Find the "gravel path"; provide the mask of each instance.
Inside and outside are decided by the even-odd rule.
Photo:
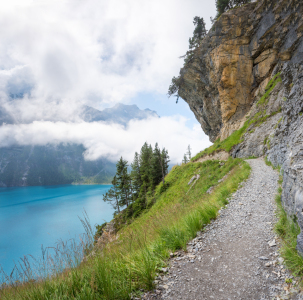
[[[295,291],[292,287],[286,288],[285,279],[291,277],[283,267],[283,259],[279,257],[277,238],[273,232],[273,225],[275,221],[275,203],[274,199],[278,189],[278,173],[264,163],[263,158],[248,161],[252,168],[251,176],[231,198],[226,208],[221,210],[218,218],[206,227],[204,231],[198,233],[197,237],[188,244],[187,252],[181,251],[171,255],[169,266],[156,280],[157,289],[143,296],[143,299],[168,299],[173,300],[180,299],[184,300],[213,299],[217,300],[222,299],[303,299],[296,295],[289,293]]]

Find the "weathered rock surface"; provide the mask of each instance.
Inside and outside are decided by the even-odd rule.
[[[261,0],[232,10],[223,14],[209,32],[206,38],[202,41],[193,58],[180,70],[181,80],[179,94],[189,105],[203,129],[205,133],[209,135],[211,142],[218,138],[224,139],[237,129],[243,125],[243,118],[250,110],[257,98],[262,94],[272,72],[277,64],[290,63],[297,63],[303,61],[303,40],[302,36],[303,28],[302,15],[303,5],[300,0],[275,1],[271,0]]]
[[[280,166],[283,171],[283,185],[282,202],[289,216],[297,220],[303,232],[303,96],[303,17],[303,2],[298,0],[260,0],[223,14],[197,49],[194,58],[181,69],[181,85],[178,93],[189,105],[203,129],[213,142],[217,138],[223,139],[227,137],[234,131],[242,127],[246,120],[259,116],[259,121],[248,127],[241,143],[235,146],[230,153],[233,157],[266,156],[274,166]],[[298,250],[303,253],[303,233],[298,236]],[[269,81],[274,78],[278,78],[271,90],[268,89]]]

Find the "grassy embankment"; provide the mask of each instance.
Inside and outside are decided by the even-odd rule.
[[[222,167],[218,161],[208,161],[201,163],[189,163],[185,165],[175,167],[166,177],[169,187],[161,193],[161,184],[157,187],[155,204],[148,210],[130,224],[119,231],[119,237],[116,241],[109,244],[101,251],[87,261],[76,268],[71,269],[45,280],[36,281],[3,288],[0,292],[1,299],[108,299],[130,299],[131,295],[138,293],[142,290],[148,290],[154,287],[154,280],[159,269],[165,265],[170,253],[182,248],[186,250],[186,245],[189,240],[195,237],[197,232],[212,219],[216,218],[218,210],[228,202],[227,198],[238,188],[239,184],[249,176],[250,168],[247,163],[239,159],[229,159]],[[191,189],[188,183],[194,174],[200,174],[200,178]],[[229,173],[228,177],[224,182],[218,183],[218,179]],[[216,186],[214,190],[210,195],[205,192],[212,186]]]

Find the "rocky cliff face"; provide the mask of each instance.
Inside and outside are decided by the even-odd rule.
[[[280,165],[283,173],[283,187],[282,202],[289,216],[298,220],[302,232],[298,237],[298,250],[303,254],[303,36],[303,2],[299,0],[261,0],[224,13],[214,25],[207,36],[196,50],[193,59],[184,66],[180,72],[181,76],[179,94],[189,105],[205,132],[212,142],[219,138],[223,140],[244,124],[248,124],[241,142],[233,147],[229,153],[235,157],[261,156],[265,155],[275,166]],[[249,123],[246,122],[253,119],[257,121]]]
[[[302,39],[303,25],[302,14],[303,6],[300,0],[260,0],[224,13],[211,29],[196,51],[194,58],[181,69],[181,85],[179,89],[179,94],[189,105],[205,132],[212,142],[218,138],[224,139],[241,126],[244,117],[250,110],[253,104],[263,92],[275,67],[284,62],[298,62],[302,60]]]

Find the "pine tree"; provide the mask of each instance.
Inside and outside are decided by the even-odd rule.
[[[161,164],[162,176],[162,180],[163,184],[165,183],[164,179],[167,174],[168,174],[169,162],[170,161],[169,158],[168,151],[164,148],[163,147],[161,154]]]
[[[127,163],[129,163],[121,157],[117,164],[116,165],[117,170],[116,174],[117,182],[117,187],[120,200],[120,205],[129,207],[128,206],[131,202],[132,198],[131,191],[132,190],[131,185],[131,177],[128,173],[127,167],[128,167]]]
[[[186,164],[187,162],[188,164],[188,159],[186,154],[184,154],[184,159],[183,157],[182,163]]]
[[[116,174],[112,182],[113,186],[103,197],[104,201],[112,202],[112,204],[119,214],[121,207],[126,206],[125,213],[121,215],[127,218],[138,216],[147,206],[147,200],[149,197],[153,197],[155,188],[162,180],[164,185],[164,178],[168,172],[168,167],[169,159],[168,152],[164,147],[161,152],[157,143],[156,142],[154,150],[151,145],[144,143],[140,152],[140,156],[136,151],[131,167],[131,174],[128,173],[128,162],[121,157],[116,165]]]
[[[140,158],[138,153],[136,151],[135,154],[133,162],[131,165],[132,170],[131,170],[132,188],[134,199],[137,199],[139,195],[140,190],[142,183],[140,171],[140,165],[139,160]]]
[[[188,150],[186,154],[187,154],[189,160],[191,160],[191,148],[189,144],[188,146]]]
[[[193,37],[189,38],[189,50],[186,52],[187,53],[179,58],[184,58],[184,62],[185,64],[191,60],[194,56],[194,51],[199,45],[201,41],[206,35],[207,34],[206,25],[203,18],[197,16],[193,18],[193,22],[195,26],[195,28],[193,32]],[[179,97],[180,99],[179,92],[180,87],[183,83],[183,76],[182,78],[180,74],[178,77],[173,77],[170,86],[169,86],[167,95],[170,97],[173,95],[176,97],[176,103],[178,103]]]
[[[158,146],[158,143],[156,143],[154,148],[153,153],[151,164],[152,168],[152,188],[154,191],[155,186],[159,184],[161,182],[163,175],[162,166],[162,162],[161,151]]]
[[[152,174],[151,167],[151,163],[153,151],[151,145],[149,145],[145,142],[141,149],[140,156],[140,172],[142,184],[140,190],[141,199],[142,198],[144,198],[146,203],[147,198],[147,194],[151,189],[152,183],[152,179],[151,172]]]
[[[231,1],[229,0],[216,0],[216,5],[218,17],[223,13],[231,8]]]
[[[113,185],[105,195],[103,195],[103,201],[108,202],[110,202],[114,209],[115,209],[115,214],[116,212],[120,213],[120,203],[119,198],[118,185],[116,176],[114,176],[112,182],[111,181],[112,185]]]
[[[204,19],[197,16],[195,17],[194,18],[193,23],[195,26],[195,28],[193,32],[193,37],[191,38],[189,38],[189,49],[191,50],[199,46],[200,41],[205,37],[207,33],[206,26]]]
[[[216,19],[222,14],[230,9],[235,7],[238,6],[249,3],[252,1],[250,0],[216,0],[216,2],[217,14]]]

